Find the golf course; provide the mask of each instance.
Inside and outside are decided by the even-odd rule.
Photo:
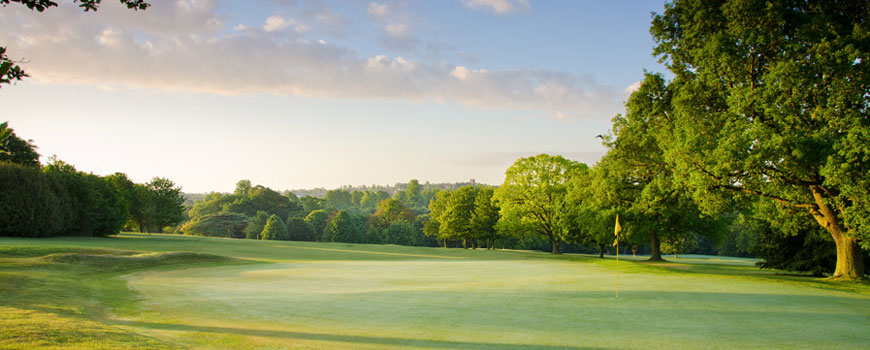
[[[641,257],[621,259],[618,266],[614,258],[524,251],[455,249],[356,244],[247,240],[166,235],[121,234],[110,238],[0,238],[0,349],[286,349],[695,349],[864,349],[870,341],[870,286],[863,282],[845,283],[757,269],[751,259],[688,256],[662,263],[646,263]],[[617,267],[619,271],[619,299],[614,298]]]

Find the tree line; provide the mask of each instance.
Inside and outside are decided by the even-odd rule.
[[[22,140],[5,122],[0,125],[0,235],[10,236],[43,237],[63,235],[103,236],[116,234],[123,229],[145,232],[160,232],[166,227],[174,226],[185,218],[181,189],[168,179],[156,177],[146,184],[133,183],[123,172],[103,177],[79,171],[72,165],[53,157],[49,158],[47,164],[40,164],[37,148],[31,140]]]

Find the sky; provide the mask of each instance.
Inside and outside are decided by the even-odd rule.
[[[151,0],[147,11],[129,11],[116,1],[104,1],[98,12],[83,13],[71,0],[61,0],[59,6],[38,14],[16,3],[0,9],[0,41],[12,59],[22,60],[29,79],[0,87],[0,121],[7,121],[19,137],[33,140],[44,159],[52,154],[84,171],[100,175],[122,172],[138,183],[148,182],[154,175],[171,179],[186,192],[231,192],[240,178],[278,190],[398,183],[414,179],[431,183],[476,181],[496,185],[504,180],[504,171],[518,158],[547,152],[592,165],[607,151],[595,136],[610,132],[610,118],[624,111],[624,102],[645,73],[665,71],[653,55],[649,26],[652,12],[663,12],[664,1],[506,0],[402,0],[362,1],[340,0]]]

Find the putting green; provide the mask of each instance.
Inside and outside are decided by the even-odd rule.
[[[865,349],[870,342],[870,285],[775,274],[752,267],[753,260],[683,255],[674,263],[644,263],[639,256],[620,263],[620,300],[614,298],[615,262],[610,258],[528,252],[472,250],[329,243],[257,241],[176,236],[126,234],[111,238],[0,239],[0,349],[508,349],[568,350],[589,349]]]
[[[489,252],[478,252],[479,258],[428,259],[405,253],[407,260],[379,261],[382,252],[356,252],[370,255],[368,260],[290,260],[278,263],[138,273],[126,276],[129,286],[143,297],[142,315],[117,322],[131,330],[186,347],[233,347],[322,349],[733,349],[737,348],[792,349],[864,349],[870,341],[870,299],[857,294],[754,279],[648,272],[622,273],[620,299],[614,299],[614,271],[611,266],[546,257],[513,259]]]

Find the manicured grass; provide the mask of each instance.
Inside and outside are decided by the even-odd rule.
[[[694,348],[863,349],[870,343],[870,286],[863,283],[843,283],[781,274],[752,267],[753,260],[683,255],[676,262],[649,263],[627,256],[620,263],[620,300],[614,299],[615,260],[573,255],[553,256],[545,253],[294,242],[250,241],[173,236],[124,234],[114,238],[0,239],[0,349],[54,348],[335,349],[676,349]]]

